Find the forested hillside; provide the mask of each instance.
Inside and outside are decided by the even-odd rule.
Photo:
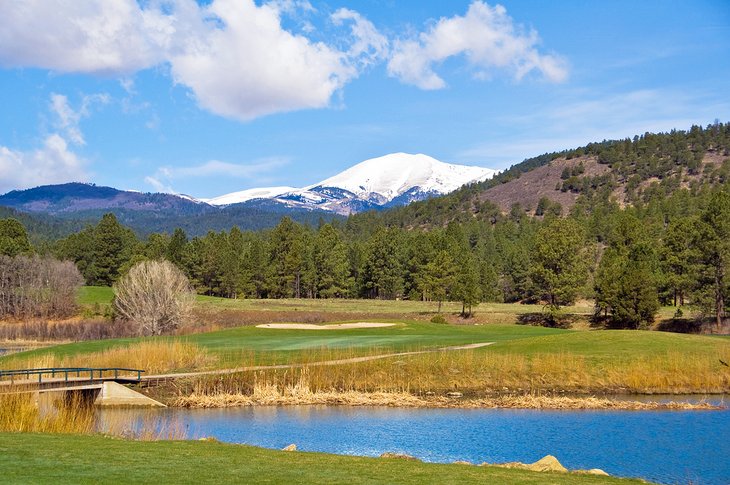
[[[665,200],[681,189],[686,189],[691,196],[726,183],[730,174],[730,123],[716,123],[707,127],[693,126],[690,130],[656,134],[647,133],[632,139],[605,141],[570,150],[545,154],[525,160],[487,181],[466,186],[448,195],[389,211],[384,216],[387,223],[406,227],[425,226],[442,226],[450,221],[489,220],[499,215],[523,213],[532,216],[552,212],[566,215],[571,212],[584,214],[616,204],[620,206],[641,206]]]
[[[182,227],[170,233],[155,233],[142,240],[109,213],[97,224],[56,242],[49,250],[58,257],[74,261],[89,285],[111,285],[138,260],[166,258],[181,267],[199,293],[234,298],[403,298],[434,301],[461,300],[465,316],[481,301],[544,302],[549,323],[560,307],[583,297],[595,300],[596,321],[612,326],[636,328],[650,324],[660,304],[676,304],[678,320],[686,312],[706,317],[718,329],[723,327],[730,304],[730,157],[730,125],[717,124],[707,127],[598,144],[528,160],[500,175],[496,180],[465,187],[451,195],[380,213],[373,212],[315,225],[303,225],[284,217],[274,229],[255,231],[227,230],[190,238]],[[534,208],[523,206],[518,200],[534,200],[532,184],[516,191],[513,205],[506,212],[489,200],[490,194],[504,194],[505,187],[515,187],[541,170],[559,174],[550,194],[541,196]],[[3,237],[13,238],[17,227],[11,231]]]

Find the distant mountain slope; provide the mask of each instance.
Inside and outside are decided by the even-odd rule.
[[[150,211],[173,211],[177,213],[193,214],[203,213],[211,209],[211,207],[186,197],[177,195],[157,193],[145,193],[119,190],[114,188],[82,183],[65,183],[67,184],[49,185],[23,190],[15,190],[0,196],[0,205],[11,207],[28,212],[40,212],[59,215],[98,210],[119,209]]]
[[[320,218],[331,220],[335,215],[325,211],[290,208],[269,201],[257,201],[245,207],[235,206],[220,208],[186,197],[168,194],[149,194],[79,183],[63,184],[37,187],[32,189],[12,191],[0,197],[0,216],[5,213],[22,221],[33,235],[35,240],[61,237],[78,230],[88,223],[95,223],[107,212],[113,212],[120,221],[142,236],[155,232],[171,232],[178,227],[184,228],[191,236],[202,235],[210,231],[228,230],[234,226],[247,230],[258,230],[273,227],[286,215],[301,223],[316,224]]]
[[[541,200],[559,204],[564,214],[580,202],[584,212],[605,204],[615,203],[624,206],[642,204],[668,197],[684,188],[690,193],[730,183],[730,123],[716,123],[706,127],[694,126],[688,131],[675,130],[668,133],[649,133],[629,139],[605,141],[570,150],[545,154],[528,159],[485,181],[468,185],[449,194],[388,211],[381,216],[392,223],[407,226],[442,226],[451,221],[488,220],[518,210],[532,216],[540,212],[538,206]]]
[[[399,206],[451,192],[468,183],[482,181],[494,176],[497,172],[491,169],[445,163],[423,154],[392,153],[388,155],[364,161],[334,176],[312,185],[299,189],[288,187],[276,187],[245,190],[206,200],[213,205],[246,204],[253,200],[268,199],[293,208],[319,209],[346,215],[367,210]]]
[[[13,208],[0,206],[0,219],[13,218],[20,221],[26,229],[33,244],[37,244],[47,241],[58,239],[79,231],[87,224],[93,222],[90,220],[79,219],[73,220],[68,220],[41,213],[36,213],[32,214],[19,211]]]

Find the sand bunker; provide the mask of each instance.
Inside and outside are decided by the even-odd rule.
[[[306,324],[297,324],[277,323],[256,325],[259,328],[282,329],[314,330],[329,330],[348,329],[371,328],[376,328],[393,326],[396,324],[390,323],[360,322],[355,323],[333,324],[326,325]]]

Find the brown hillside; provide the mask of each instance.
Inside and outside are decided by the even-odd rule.
[[[579,178],[603,175],[612,171],[609,165],[599,164],[595,156],[583,156],[570,159],[558,158],[543,166],[522,174],[519,178],[513,179],[506,183],[488,189],[478,196],[481,203],[487,200],[497,205],[503,213],[508,213],[513,205],[519,203],[528,214],[533,214],[540,199],[546,197],[552,201],[560,203],[566,213],[573,207],[580,193],[568,191],[564,192],[556,188],[563,183],[561,176],[565,168],[573,168],[582,163],[586,171]],[[704,155],[700,169],[696,174],[692,175],[685,171],[682,173],[681,187],[686,188],[694,181],[713,183],[707,178],[713,169],[719,168],[728,157],[724,154],[711,150]],[[614,176],[613,180],[616,186],[611,197],[623,207],[627,204],[626,180],[618,179]],[[642,191],[650,189],[653,184],[659,184],[662,180],[653,176],[639,183],[638,189]],[[679,172],[675,170],[666,174],[667,177],[674,176]]]
[[[555,159],[547,165],[535,169],[523,174],[518,178],[487,190],[480,195],[480,201],[488,200],[500,207],[503,212],[508,212],[515,203],[521,204],[525,210],[531,213],[536,209],[539,199],[546,197],[553,201],[561,204],[566,211],[574,205],[579,194],[568,191],[563,193],[555,187],[562,183],[561,174],[566,167],[571,168],[577,166],[582,162],[585,168],[584,176],[592,176],[601,175],[610,171],[609,166],[598,164],[596,157],[579,157],[568,160],[564,158]]]

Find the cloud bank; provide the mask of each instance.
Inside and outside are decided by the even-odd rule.
[[[168,65],[174,83],[188,88],[201,108],[224,117],[245,121],[274,113],[330,106],[333,95],[371,66],[385,62],[390,75],[422,89],[445,88],[446,82],[433,68],[450,57],[463,56],[477,78],[486,79],[498,71],[506,71],[519,80],[533,70],[549,81],[560,82],[568,76],[565,64],[558,56],[540,53],[538,35],[515,24],[502,6],[492,7],[478,0],[473,2],[465,15],[443,18],[414,38],[389,40],[370,21],[354,10],[341,8],[324,20],[340,31],[339,42],[314,41],[311,22],[300,34],[288,30],[281,24],[284,17],[304,17],[319,14],[307,1],[277,0],[258,5],[252,0],[214,0],[203,5],[191,0],[26,0],[0,2],[0,17],[4,20],[0,33],[0,66],[41,68],[63,73],[80,73],[125,78],[139,71],[161,65]]]
[[[531,71],[538,71],[547,81],[560,82],[567,78],[567,68],[564,60],[557,56],[548,54],[540,54],[536,47],[539,42],[538,34],[534,30],[526,31],[508,16],[505,8],[500,5],[493,7],[480,1],[474,1],[465,15],[442,18],[434,25],[414,38],[401,39],[397,41],[387,67],[390,75],[396,77],[405,83],[415,85],[422,89],[430,90],[444,88],[447,84],[434,70],[434,66],[452,57],[463,55],[477,78],[488,79],[495,71],[502,70],[512,74],[516,80],[520,80]]]
[[[0,171],[3,175],[0,179],[0,194],[12,189],[33,187],[40,185],[71,181],[84,181],[88,178],[84,168],[85,162],[70,150],[65,139],[58,134],[51,134],[44,139],[41,148],[29,151],[12,150],[4,146],[0,146]]]
[[[285,157],[266,157],[247,163],[238,164],[216,160],[211,160],[195,166],[179,167],[167,166],[158,168],[155,173],[144,178],[145,182],[159,192],[178,193],[173,187],[174,182],[183,179],[198,179],[202,177],[211,177],[231,179],[244,179],[250,181],[261,181],[266,179],[267,174],[290,163],[290,159]]]

